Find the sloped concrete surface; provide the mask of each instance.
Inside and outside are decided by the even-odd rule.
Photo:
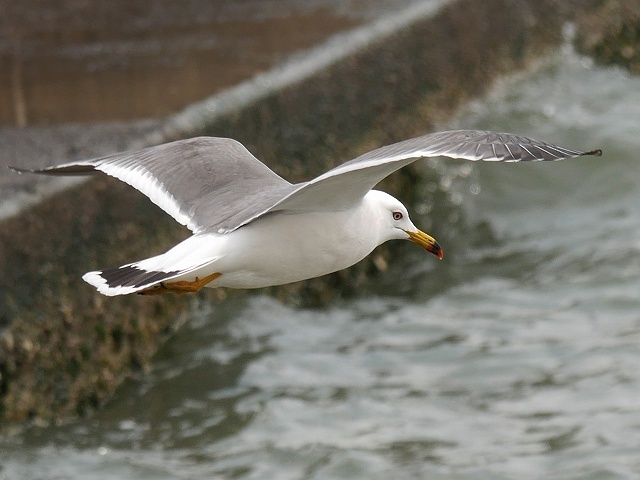
[[[47,197],[43,202],[0,224],[0,387],[0,420],[5,424],[59,422],[97,407],[125,377],[144,371],[156,349],[197,301],[215,302],[232,292],[211,290],[198,296],[103,298],[82,282],[80,274],[91,269],[119,264],[160,252],[188,233],[132,189],[102,176]],[[310,76],[271,91],[238,109],[171,130],[176,135],[210,134],[237,138],[279,173],[291,180],[306,179],[361,151],[414,134],[423,133],[443,121],[466,100],[482,93],[500,75],[526,66],[530,60],[562,42],[562,24],[595,3],[582,1],[524,0],[459,0],[448,4],[429,15],[380,40],[371,42]],[[300,284],[270,289],[270,293],[293,303],[320,304],[361,289],[384,263],[385,248],[376,259],[364,261],[352,269]],[[388,190],[410,192],[417,173],[409,167],[385,185]]]

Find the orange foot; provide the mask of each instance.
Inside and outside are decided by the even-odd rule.
[[[139,295],[155,295],[169,293],[175,293],[179,294],[196,292],[212,281],[221,276],[221,273],[214,273],[201,279],[196,278],[196,281],[180,281],[164,283],[161,283],[147,289],[137,292]]]

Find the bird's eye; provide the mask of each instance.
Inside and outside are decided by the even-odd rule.
[[[396,211],[392,213],[392,215],[394,220],[397,221],[401,220],[403,217],[403,216],[402,212]]]

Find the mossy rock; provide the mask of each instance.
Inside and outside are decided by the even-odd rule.
[[[597,61],[605,65],[616,65],[621,66],[636,74],[640,72],[640,3],[636,0],[608,0],[597,10],[584,16],[580,19],[576,44],[579,51],[592,57]]]

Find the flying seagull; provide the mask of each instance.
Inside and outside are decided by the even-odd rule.
[[[601,156],[601,150],[579,152],[513,134],[468,130],[457,130],[429,134],[376,149],[338,166],[307,182],[290,184],[257,159],[239,142],[228,138],[202,137],[176,141],[131,152],[120,153],[100,158],[73,162],[37,170],[12,169],[16,171],[58,175],[78,175],[102,172],[119,179],[140,191],[177,221],[192,231],[193,235],[162,254],[118,267],[86,273],[82,278],[104,295],[147,294],[196,292],[204,287],[257,288],[294,282],[323,275],[349,267],[367,256],[376,246],[393,239],[410,240],[442,259],[443,251],[435,239],[414,226],[404,205],[390,194],[371,189],[388,175],[420,158],[439,156],[477,161],[548,161],[587,155]]]

